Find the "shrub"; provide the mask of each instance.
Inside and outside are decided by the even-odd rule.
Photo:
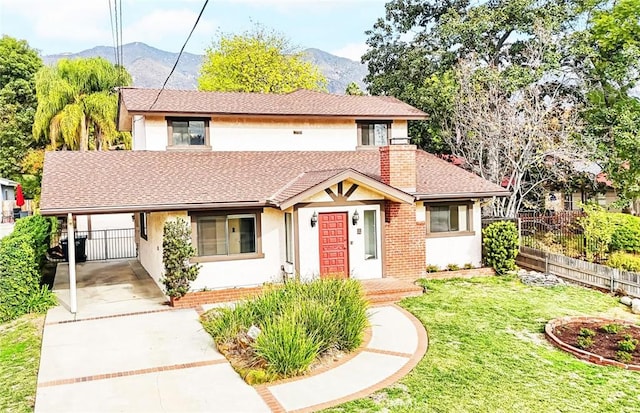
[[[319,345],[312,336],[306,334],[305,327],[299,323],[300,316],[298,311],[288,312],[266,322],[261,333],[256,339],[254,347],[256,354],[265,359],[269,365],[267,369],[285,377],[305,372],[318,355]]]
[[[41,275],[39,258],[34,247],[34,240],[27,233],[26,229],[22,229],[22,233],[12,234],[0,240],[0,322],[4,322],[30,312],[39,312],[44,311],[56,303],[55,298],[51,292],[45,287],[40,286]]]
[[[163,233],[163,253],[164,275],[160,280],[165,286],[166,293],[169,297],[176,298],[184,296],[189,290],[191,281],[194,281],[197,277],[199,272],[200,266],[190,264],[189,260],[195,255],[195,250],[191,243],[191,231],[186,221],[178,217],[175,221],[167,221],[164,226]]]
[[[581,328],[578,334],[581,337],[590,338],[595,336],[596,334],[596,332],[588,328]]]
[[[624,351],[617,351],[616,354],[616,359],[621,362],[624,363],[629,363],[632,361],[632,357],[631,353]]]
[[[615,228],[612,224],[611,219],[611,215],[598,205],[589,204],[583,206],[586,216],[579,218],[578,224],[582,227],[586,243],[586,256],[589,261],[593,261],[596,256],[603,256],[609,249]]]
[[[613,225],[614,229],[611,239],[610,248],[611,251],[623,251],[627,252],[640,253],[640,218],[628,214],[618,213],[610,213],[610,218]]]
[[[638,342],[638,340],[633,338],[631,335],[625,335],[623,340],[618,341],[617,345],[619,350],[626,352],[632,353],[636,349]]]
[[[455,271],[460,270],[460,267],[456,264],[448,264],[446,267],[448,271]]]
[[[505,221],[500,221],[490,225],[483,230],[483,237],[484,257],[486,264],[494,268],[498,275],[503,275],[508,272],[516,269],[515,260],[518,253],[518,230],[516,226],[513,222]]]
[[[594,343],[592,338],[590,337],[579,336],[576,341],[577,347],[581,349],[585,349],[585,350],[591,347]]]
[[[466,270],[473,269],[474,267],[472,263],[465,263],[463,267]]]
[[[360,346],[367,323],[366,311],[367,305],[360,284],[354,280],[320,279],[309,283],[293,282],[267,288],[256,298],[238,303],[234,308],[216,308],[202,316],[202,323],[206,331],[211,334],[220,349],[241,348],[251,345],[255,359],[250,360],[251,369],[247,372],[246,380],[261,381],[266,378],[270,380],[274,379],[273,374],[284,377],[304,372],[308,367],[308,356],[314,352],[312,360],[331,349],[350,351]],[[247,344],[245,339],[247,331],[253,324],[263,330],[254,343]],[[285,339],[294,340],[300,345],[300,349],[290,348],[289,344],[282,344]],[[255,366],[263,366],[270,373],[265,375],[255,372]]]
[[[608,324],[600,327],[601,330],[606,333],[611,334],[616,334],[621,331],[627,328],[625,326],[618,324]]]
[[[623,252],[615,252],[610,254],[606,264],[610,267],[622,269],[627,271],[636,272],[640,272],[640,256],[627,253]]]
[[[50,245],[50,237],[52,230],[56,227],[53,223],[54,218],[46,218],[40,215],[34,215],[18,219],[11,236],[19,236],[24,235],[30,238],[36,255],[36,260],[39,266],[43,266],[46,256],[46,252]]]
[[[431,273],[438,272],[440,271],[440,267],[436,265],[427,265],[426,270],[427,273]]]

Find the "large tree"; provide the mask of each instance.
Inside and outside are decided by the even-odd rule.
[[[304,60],[302,52],[291,45],[288,39],[281,35],[258,26],[251,31],[232,35],[220,35],[207,50],[201,69],[198,84],[200,90],[209,91],[227,91],[273,93],[287,93],[299,89],[326,90],[326,80],[318,68],[311,63]]]
[[[598,140],[600,144],[600,159],[621,198],[626,201],[640,197],[640,102],[633,92],[640,78],[640,0],[620,0],[615,2],[601,1],[586,2],[583,11],[585,15],[584,29],[573,34],[569,58],[567,62],[583,84],[586,106],[583,114],[587,125],[586,132]]]
[[[38,104],[33,126],[33,132],[36,139],[47,138],[54,149],[60,147],[73,150],[106,149],[119,137],[115,123],[117,107],[116,87],[128,85],[132,79],[122,67],[116,67],[103,58],[90,58],[86,59],[62,59],[53,67],[45,67],[36,74],[36,88]]]
[[[32,49],[26,41],[17,39],[4,35],[0,40],[0,177],[15,179],[19,180],[21,171],[21,161],[29,149],[35,146],[31,128],[36,107],[35,74],[42,66],[42,62],[36,50]]]
[[[572,20],[574,8],[569,0],[495,0],[483,2],[472,2],[468,0],[393,0],[386,4],[386,16],[377,21],[372,30],[367,31],[369,50],[361,59],[368,65],[369,73],[365,79],[372,94],[392,95],[420,108],[430,115],[428,121],[412,123],[410,133],[414,140],[425,149],[443,153],[450,149],[442,140],[442,125],[452,115],[455,86],[454,67],[459,60],[472,58],[482,66],[500,67],[500,75],[508,79],[513,90],[541,79],[541,71],[549,70],[558,65],[557,48],[566,27]],[[521,62],[521,51],[535,43],[543,43],[546,50],[542,57],[544,64],[534,71]],[[550,35],[550,39],[541,39],[538,35],[541,28]]]

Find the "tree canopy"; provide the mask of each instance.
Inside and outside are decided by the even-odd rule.
[[[273,93],[287,93],[299,89],[326,90],[326,80],[317,67],[304,59],[303,53],[291,45],[288,39],[277,33],[258,27],[252,31],[231,35],[220,35],[206,51],[198,82],[199,89],[206,91],[227,91]]]
[[[368,64],[369,73],[365,80],[372,94],[392,95],[425,111],[429,116],[428,121],[410,123],[410,134],[416,143],[429,151],[460,154],[463,140],[467,144],[481,138],[478,134],[501,134],[488,128],[488,124],[507,126],[501,132],[524,126],[533,107],[550,114],[539,119],[544,125],[536,138],[557,138],[546,144],[562,141],[577,151],[570,157],[565,153],[555,159],[581,158],[586,155],[604,167],[620,195],[629,199],[640,195],[640,102],[631,93],[640,75],[640,0],[621,0],[614,2],[603,0],[495,0],[480,2],[465,0],[391,0],[386,5],[386,12],[367,33],[369,50],[361,59]],[[519,175],[526,187],[532,187],[548,164],[548,160],[528,165]],[[502,164],[504,176],[498,174],[490,178],[497,184],[510,183],[509,155],[497,157]],[[469,160],[468,167],[479,173],[489,162],[486,154]],[[510,116],[507,124],[492,122],[497,115]],[[547,154],[550,148],[538,141],[538,154]],[[560,141],[555,128],[573,132],[563,134]],[[548,174],[544,184],[554,183]],[[590,148],[590,155],[579,149]],[[520,168],[512,164],[511,172]],[[506,208],[512,213],[517,208]]]
[[[112,142],[120,136],[116,129],[117,94],[114,89],[119,86],[126,86],[131,82],[131,78],[122,67],[116,67],[103,58],[89,58],[87,59],[62,59],[53,67],[45,67],[36,74],[36,89],[38,104],[33,126],[33,132],[36,139],[48,138],[53,148],[62,147],[73,150],[107,149]]]
[[[35,74],[42,66],[42,62],[36,50],[32,49],[25,40],[20,40],[4,35],[0,40],[0,177],[18,179],[21,172],[21,160],[26,154],[29,149],[35,146],[31,131],[36,105],[35,82]]]

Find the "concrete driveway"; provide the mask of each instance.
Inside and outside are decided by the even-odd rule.
[[[195,412],[199,411],[258,412],[270,410],[254,388],[245,383],[216,349],[211,338],[203,329],[198,320],[199,314],[194,309],[174,310],[165,305],[165,296],[136,261],[87,262],[78,266],[78,313],[75,318],[68,310],[68,267],[64,264],[59,265],[53,289],[63,303],[48,312],[44,328],[35,412]]]

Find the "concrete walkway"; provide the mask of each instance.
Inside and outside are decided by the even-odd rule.
[[[377,390],[388,386],[408,373],[426,353],[427,337],[424,327],[409,313],[394,304],[369,309],[370,328],[361,348],[328,368],[316,370],[308,376],[254,387],[245,383],[216,349],[212,340],[199,323],[199,312],[194,309],[172,309],[163,304],[164,298],[160,290],[151,288],[143,274],[136,271],[135,263],[120,262],[87,264],[79,274],[84,280],[78,290],[79,314],[74,318],[62,304],[48,312],[44,327],[35,412],[259,412],[314,411],[366,396]],[[66,294],[63,275],[56,283],[60,296]],[[95,277],[97,268],[102,269],[102,285]]]

